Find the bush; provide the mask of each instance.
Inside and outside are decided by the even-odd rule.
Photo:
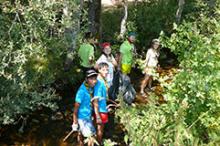
[[[77,9],[76,3],[71,1],[13,1],[5,1],[0,4],[0,61],[1,59],[0,68],[0,99],[1,97],[0,104],[1,107],[0,112],[0,123],[7,124],[13,123],[17,116],[21,114],[26,114],[30,111],[36,110],[40,106],[50,107],[52,110],[57,108],[55,101],[60,98],[51,87],[51,84],[55,82],[56,79],[62,78],[66,78],[67,73],[64,73],[63,66],[67,54],[67,49],[70,48],[71,41],[70,36],[67,35],[67,31],[73,29],[73,25],[76,21],[73,16]],[[74,79],[72,77],[68,79]]]
[[[144,50],[145,52],[147,48],[143,49],[143,47],[149,46],[149,42],[154,38],[159,37],[160,32],[163,30],[167,32],[171,31],[173,22],[175,22],[175,13],[177,8],[177,4],[176,0],[160,0],[158,1],[151,0],[147,1],[134,3],[129,3],[128,9],[127,30],[130,31],[134,31],[138,34],[137,39],[138,40],[137,45],[137,51],[141,54]],[[102,16],[102,33],[103,41],[109,41],[113,43],[118,43],[121,41],[116,39],[119,34],[120,30],[121,19],[123,18],[124,14],[124,8],[120,6],[116,8],[109,8],[103,11]]]
[[[118,112],[119,119],[125,126],[128,133],[125,139],[133,145],[185,145],[189,146],[194,145],[219,145],[220,141],[219,136],[220,138],[220,115],[220,91],[219,93],[220,83],[219,75],[220,69],[219,42],[220,38],[219,32],[220,28],[219,21],[220,23],[219,2],[216,2],[216,8],[211,8],[205,3],[198,2],[196,6],[198,11],[194,11],[184,18],[186,18],[179,26],[174,24],[173,34],[167,36],[163,32],[160,37],[163,46],[171,49],[178,57],[180,64],[179,72],[175,75],[171,83],[161,85],[166,89],[164,96],[167,100],[167,104],[160,105],[159,107],[151,104],[145,106],[135,107],[129,107],[123,106]]]

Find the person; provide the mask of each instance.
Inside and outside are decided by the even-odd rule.
[[[99,123],[97,123],[97,139],[100,145],[102,143],[102,139],[104,131],[104,126],[108,121],[108,117],[107,102],[107,98],[108,84],[106,79],[109,71],[109,65],[105,62],[100,62],[98,66],[98,71],[99,73],[97,79],[98,79],[97,83],[94,88],[94,102],[97,104],[93,104],[98,108],[96,109],[95,110],[95,116],[94,116],[96,120],[94,121],[99,121],[100,118],[101,120],[101,122]]]
[[[130,74],[133,61],[133,54],[135,50],[134,41],[135,43],[136,38],[136,34],[134,32],[130,32],[128,35],[128,39],[124,41],[120,47],[120,62],[121,72],[124,74]]]
[[[92,118],[92,110],[93,96],[94,86],[96,85],[97,81],[97,77],[98,73],[94,70],[92,69],[90,69],[86,71],[86,76],[85,80],[80,87],[77,92],[76,95],[74,107],[73,117],[72,130],[77,131],[77,129],[79,129],[78,140],[79,144],[82,146],[84,145],[83,140],[84,137],[88,138],[93,137],[96,133],[96,131],[93,125]],[[94,142],[90,141],[88,143],[89,146],[93,145],[93,143]]]
[[[153,39],[151,45],[151,46],[148,50],[146,55],[145,64],[144,63],[145,68],[144,73],[145,71],[145,75],[144,79],[141,84],[141,88],[140,93],[144,96],[146,96],[145,92],[144,91],[144,90],[147,85],[150,90],[151,90],[153,78],[154,74],[155,76],[157,65],[158,67],[158,59],[160,54],[159,53],[159,46],[160,44],[159,39]]]
[[[112,86],[112,83],[114,75],[115,68],[117,65],[117,63],[114,57],[111,53],[111,46],[109,42],[106,42],[102,44],[102,54],[96,62],[95,68],[98,68],[98,65],[102,62],[103,62],[107,63],[109,67],[109,71],[106,78],[107,82],[109,87]]]
[[[92,37],[90,32],[86,33],[85,36],[84,43],[80,45],[80,47],[78,51],[78,54],[80,58],[81,62],[80,61],[81,68],[84,74],[85,74],[85,72],[89,69],[93,68],[94,64],[94,48],[92,44],[93,42],[94,44],[94,41]]]

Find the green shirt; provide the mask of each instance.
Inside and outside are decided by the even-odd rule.
[[[134,45],[132,44],[127,40],[125,41],[124,41],[122,45],[120,47],[120,52],[122,55],[122,62],[121,60],[122,64],[126,64],[131,65],[132,64],[133,56],[133,51]]]
[[[83,43],[80,47],[78,53],[79,56],[81,60],[81,66],[86,67],[90,67],[93,65],[89,62],[89,58],[92,58],[90,57],[94,58],[94,47],[88,43]]]

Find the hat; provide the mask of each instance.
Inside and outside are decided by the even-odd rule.
[[[160,43],[160,40],[158,39],[154,39],[153,38],[152,43]]]
[[[136,33],[134,32],[129,32],[128,35],[128,37],[132,36],[136,36]]]
[[[101,44],[102,48],[104,48],[108,46],[111,46],[109,42],[105,42]]]
[[[90,69],[86,71],[86,78],[88,78],[93,76],[97,76],[98,74],[94,69]]]

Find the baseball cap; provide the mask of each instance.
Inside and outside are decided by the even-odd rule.
[[[156,43],[159,44],[160,42],[160,40],[158,39],[154,39],[153,38],[152,43]]]
[[[132,36],[136,36],[136,33],[134,32],[129,32],[128,35],[128,37]]]
[[[88,78],[93,76],[97,76],[98,74],[94,69],[90,69],[86,71],[86,78]]]

